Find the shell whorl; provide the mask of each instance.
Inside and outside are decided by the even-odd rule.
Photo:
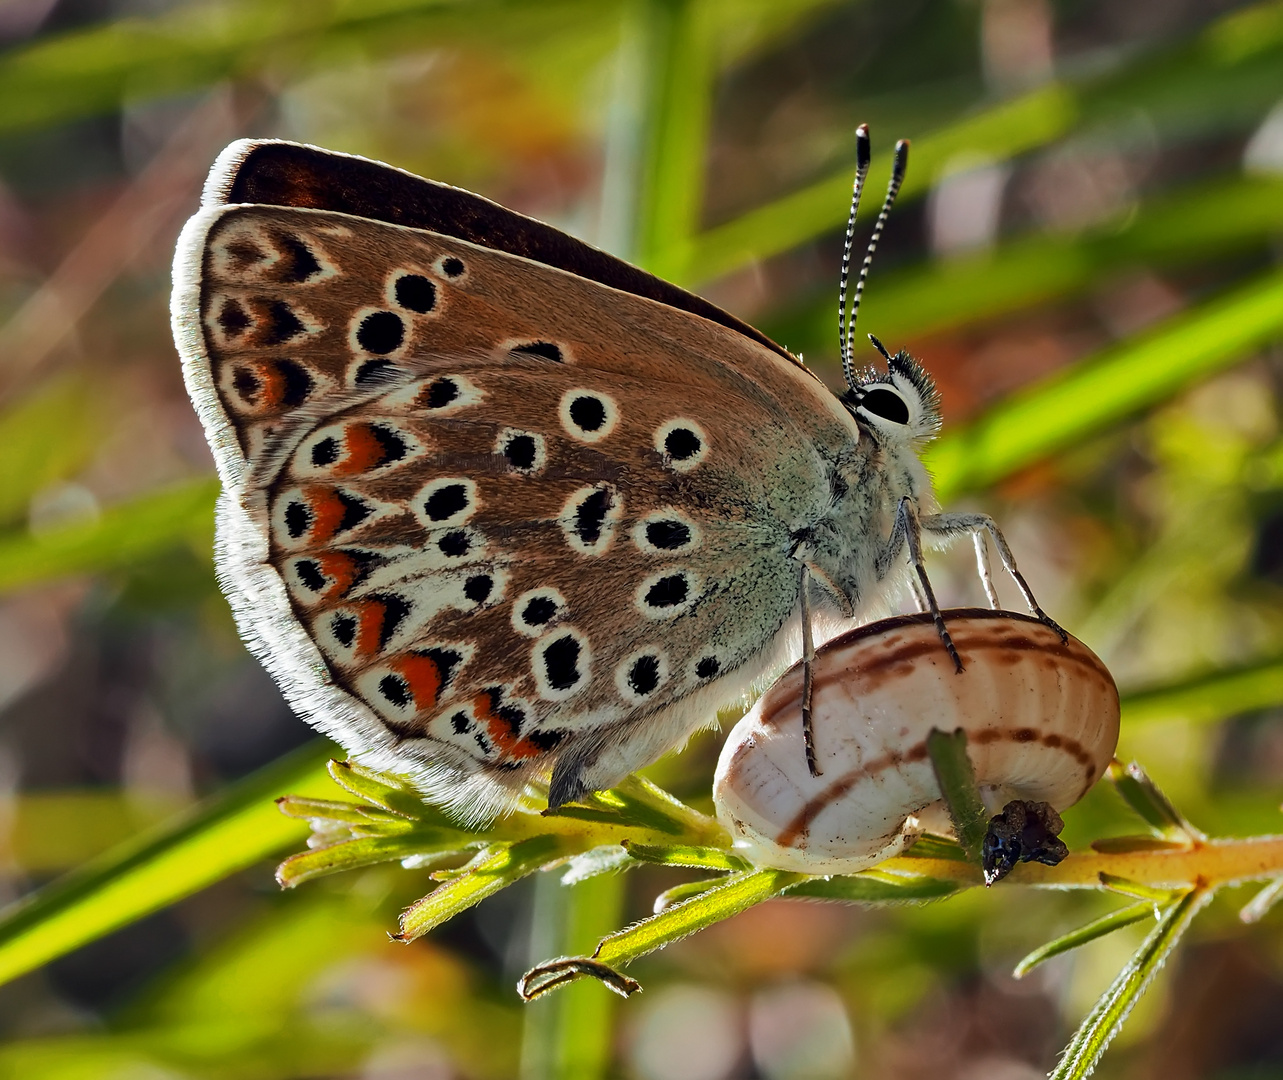
[[[993,811],[1012,798],[1048,802],[1059,811],[1077,801],[1099,779],[1113,754],[1118,736],[1119,708],[1116,685],[1102,662],[1076,638],[1065,641],[1038,620],[1008,612],[963,609],[944,613],[966,669],[958,675],[927,615],[900,616],[861,627],[830,641],[818,653],[814,667],[813,720],[820,776],[809,775],[802,746],[800,664],[783,674],[733,730],[720,755],[714,793],[719,815],[736,836],[736,845],[758,864],[813,873],[851,873],[903,850],[924,824],[943,823],[939,792],[925,746],[930,730],[963,728],[982,793]]]

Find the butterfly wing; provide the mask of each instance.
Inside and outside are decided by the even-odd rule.
[[[801,367],[725,325],[562,270],[440,234],[324,211],[250,205],[207,208],[191,221],[180,244],[174,308],[184,370],[226,485],[219,512],[219,568],[242,631],[303,716],[378,767],[411,768],[430,795],[479,818],[504,806],[530,779],[553,773],[553,804],[613,783],[679,741],[758,674],[797,604],[798,572],[792,548],[830,500],[824,448],[850,442],[850,423],[829,393]]]

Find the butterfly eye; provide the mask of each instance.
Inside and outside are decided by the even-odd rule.
[[[872,415],[897,424],[908,424],[910,417],[908,405],[902,396],[896,391],[887,387],[879,386],[865,391],[859,402],[859,407]]]

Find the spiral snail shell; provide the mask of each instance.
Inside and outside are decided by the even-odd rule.
[[[931,729],[964,730],[981,795],[992,814],[1014,799],[1046,802],[1059,811],[1079,800],[1104,771],[1115,750],[1120,726],[1117,686],[1103,663],[1076,638],[1067,641],[1034,618],[1003,611],[959,609],[943,613],[966,669],[958,674],[928,614],[888,618],[843,634],[819,649],[813,668],[813,725],[819,777],[807,770],[801,722],[802,669],[799,663],[779,678],[732,731],[721,752],[713,789],[718,815],[734,835],[736,847],[756,864],[814,874],[853,873],[902,851],[923,828],[947,829],[947,819],[925,744]]]

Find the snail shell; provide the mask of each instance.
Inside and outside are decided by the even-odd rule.
[[[966,670],[958,674],[928,614],[893,617],[842,634],[819,649],[813,667],[812,717],[819,777],[808,772],[801,723],[802,669],[799,662],[779,678],[732,731],[721,752],[713,791],[719,817],[734,835],[736,847],[758,865],[816,874],[853,873],[902,851],[925,826],[947,832],[948,821],[925,744],[931,729],[963,729],[983,799],[992,814],[1012,799],[1046,802],[1060,811],[1080,799],[1104,771],[1114,753],[1120,728],[1117,686],[1103,663],[1076,638],[1063,643],[1056,632],[1031,617],[1000,611],[957,609],[943,613]]]

